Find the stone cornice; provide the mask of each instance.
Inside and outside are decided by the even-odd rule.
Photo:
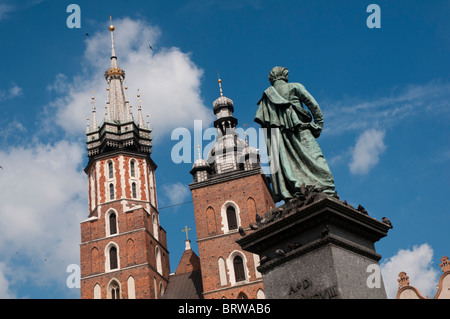
[[[261,168],[256,168],[249,170],[239,170],[218,174],[213,175],[209,176],[207,180],[199,182],[196,182],[189,184],[189,188],[192,190],[226,182],[233,180],[242,178],[259,174],[262,176],[268,187],[270,190],[269,182],[267,177]]]

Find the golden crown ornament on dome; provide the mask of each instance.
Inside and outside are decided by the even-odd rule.
[[[119,68],[120,67],[114,68],[111,67],[110,69],[105,72],[105,79],[117,77],[119,77],[123,80],[125,77],[125,72],[124,70]]]

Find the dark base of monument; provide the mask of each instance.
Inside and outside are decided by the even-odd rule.
[[[260,265],[257,269],[262,273],[266,298],[283,299],[314,298],[351,298],[366,299],[387,298],[378,263],[381,257],[375,250],[374,243],[387,235],[390,226],[369,216],[365,210],[359,211],[333,197],[320,193],[308,205],[298,200],[294,200],[266,214],[265,218],[252,227],[256,231],[236,241],[244,249],[260,256]]]

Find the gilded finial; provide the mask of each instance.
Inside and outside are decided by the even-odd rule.
[[[92,95],[93,94],[91,98],[92,102],[91,101],[92,107],[93,112],[95,112],[95,99],[94,95],[95,91],[92,91]]]
[[[220,96],[223,96],[222,87],[221,85],[222,81],[220,78],[219,71],[218,69],[218,80],[220,92]]]
[[[109,29],[112,33],[115,29],[115,28],[113,24],[112,23],[112,16],[110,16],[110,24]]]
[[[140,93],[138,88],[137,93],[137,98],[140,98]],[[141,98],[138,102],[139,102],[139,109],[141,107],[140,103],[142,102]]]

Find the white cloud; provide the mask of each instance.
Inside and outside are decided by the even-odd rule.
[[[9,90],[9,95],[11,98],[19,96],[22,94],[22,88],[14,84]]]
[[[5,264],[0,262],[0,299],[15,299],[16,295],[10,291],[10,284],[8,280],[5,276]]]
[[[388,298],[395,298],[398,290],[398,274],[403,271],[406,272],[409,277],[410,285],[418,289],[423,296],[428,296],[432,299],[436,292],[436,286],[438,282],[439,273],[436,269],[432,268],[433,260],[433,250],[431,246],[425,243],[419,246],[414,246],[412,250],[406,249],[401,249],[393,256],[380,264],[382,274]]]
[[[450,82],[438,80],[434,80],[426,84],[408,85],[400,88],[396,88],[378,97],[364,99],[349,97],[337,101],[325,101],[322,103],[325,123],[324,130],[326,136],[330,134],[340,134],[344,132],[365,130],[376,125],[380,127],[388,128],[396,125],[409,118],[418,118],[423,119],[427,118],[433,120],[436,116],[444,114],[449,115],[450,97]]]
[[[115,20],[114,42],[119,66],[125,70],[126,74],[125,84],[128,88],[125,94],[133,107],[135,120],[137,116],[138,97],[136,97],[138,88],[141,94],[143,114],[150,114],[150,124],[157,136],[168,133],[174,128],[179,126],[188,127],[193,126],[193,119],[206,120],[209,124],[214,114],[203,104],[200,93],[200,81],[204,72],[191,61],[190,54],[182,52],[179,48],[159,48],[157,42],[161,32],[157,27],[151,26],[140,20],[125,19]],[[55,115],[57,124],[70,134],[74,135],[84,131],[86,124],[86,117],[91,115],[91,98],[93,90],[97,111],[97,120],[100,124],[104,117],[104,107],[107,97],[107,84],[103,75],[110,65],[111,46],[110,41],[110,33],[105,26],[97,33],[90,34],[86,41],[86,49],[80,63],[83,67],[83,72],[77,76],[69,78],[61,74],[57,75],[54,83],[49,85],[48,89],[57,93],[58,97],[50,104],[49,117],[52,121]],[[153,47],[155,51],[151,50],[149,46]]]
[[[19,6],[17,5],[15,1],[9,0],[2,0],[2,3],[0,3],[0,20],[4,19],[9,16],[7,15],[9,14],[18,11],[25,10],[40,3],[44,1],[45,0],[37,0],[21,1]]]
[[[85,153],[84,144],[65,140],[58,140],[51,144],[42,143],[38,138],[32,137],[33,142],[26,146],[10,147],[0,151],[0,191],[2,198],[0,205],[0,232],[5,240],[0,241],[0,297],[26,297],[20,290],[21,286],[61,287],[59,291],[54,291],[55,296],[79,298],[79,290],[66,288],[67,270],[68,264],[79,264],[80,223],[88,214],[87,181],[82,168]],[[144,112],[149,112],[152,129],[160,134],[167,133],[174,127],[187,125],[195,119],[210,119],[213,114],[203,104],[200,97],[200,80],[203,72],[191,60],[189,55],[176,48],[158,48],[156,43],[161,31],[139,20],[124,19],[113,21],[116,27],[115,40],[119,66],[125,69],[127,75],[128,97],[136,112],[137,100],[136,94],[139,87]],[[61,133],[55,123],[76,140],[85,131],[85,118],[91,114],[91,94],[95,91],[98,121],[103,119],[102,108],[107,99],[106,84],[103,74],[109,66],[110,46],[109,30],[105,28],[98,33],[90,33],[85,53],[80,62],[83,70],[73,78],[63,74],[56,75],[55,81],[47,86],[49,93],[56,95],[46,109],[44,126],[55,129],[54,133]],[[176,183],[163,188],[164,198],[174,204],[187,200],[189,189],[181,183]],[[23,92],[20,87],[12,83],[9,89],[0,90],[0,99],[18,96]],[[14,123],[15,128],[23,128],[19,122]],[[155,51],[150,50],[148,45],[152,45]]]
[[[72,294],[65,285],[67,265],[74,263],[79,264],[79,245],[80,239],[79,224],[87,215],[86,177],[81,167],[84,153],[80,145],[62,141],[50,145],[37,142],[32,146],[11,148],[5,151],[0,151],[1,164],[3,168],[0,172],[0,191],[2,198],[0,205],[0,232],[4,239],[0,243],[1,256],[0,261],[15,271],[9,272],[13,277],[12,282],[16,283],[25,282],[31,286],[44,286],[58,281],[58,286],[64,289],[63,293]]]
[[[380,130],[372,129],[368,129],[361,134],[358,139],[352,151],[352,158],[349,167],[352,174],[367,174],[371,168],[372,168],[379,162],[379,158],[381,154],[385,151],[386,147],[384,143],[385,132]]]
[[[22,95],[22,88],[17,85],[18,84],[12,83],[11,82],[11,86],[7,89],[0,89],[0,101],[3,101],[11,99]]]
[[[169,205],[179,204],[185,201],[190,194],[188,187],[184,184],[180,182],[175,182],[177,183],[169,184],[165,184],[161,186],[161,187],[163,191],[163,196],[169,200]]]
[[[0,5],[0,20],[4,19],[7,15],[10,12],[14,11],[14,6],[8,4],[2,3]]]

